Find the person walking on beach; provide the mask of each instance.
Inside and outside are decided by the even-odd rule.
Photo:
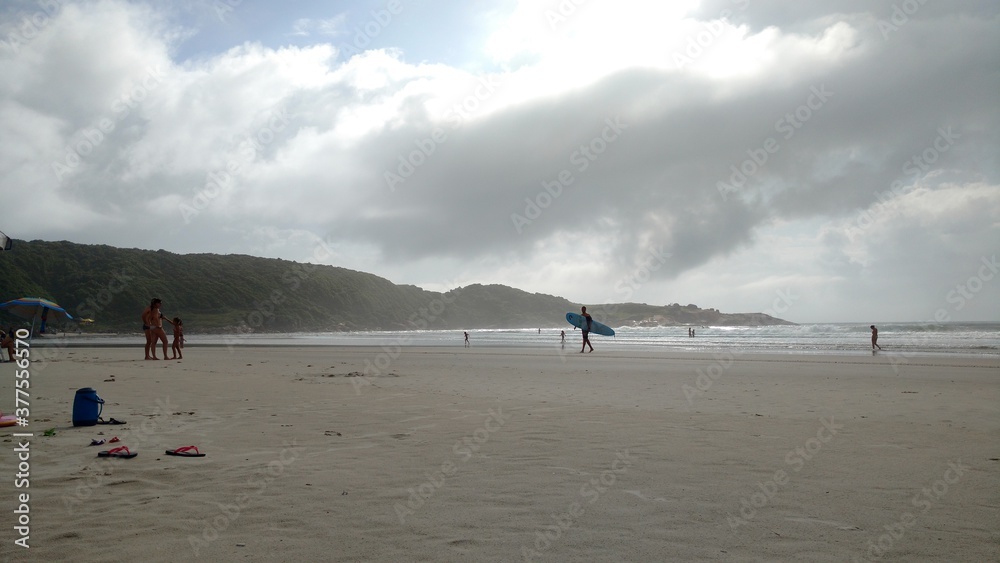
[[[586,312],[586,308],[584,305],[581,309],[581,314],[586,320],[586,325],[582,329],[583,344],[580,352],[583,353],[586,347],[589,346],[592,353],[593,347],[589,340],[589,333],[591,330],[593,321],[591,315]]]
[[[175,317],[172,322],[173,328],[172,355],[171,359],[182,359],[182,354],[181,350],[183,347],[184,338],[183,333],[182,321],[179,317]]]
[[[144,309],[141,315],[142,327],[145,338],[145,360],[155,359],[150,356],[150,352],[152,344],[153,343],[149,317],[152,311],[154,302],[158,300],[152,298],[150,305]]]
[[[870,326],[871,332],[871,340],[873,353],[877,347],[881,351],[881,346],[877,344],[878,335],[878,331],[874,324]]]
[[[469,333],[466,330],[464,333],[464,346],[466,347],[470,347]]]

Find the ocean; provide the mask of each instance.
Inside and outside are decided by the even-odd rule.
[[[591,336],[592,342],[597,350],[634,351],[746,352],[800,354],[850,354],[871,352],[869,325],[860,323],[833,323],[754,327],[736,326],[697,326],[695,337],[688,337],[687,326],[669,327],[616,327],[616,337]],[[1000,357],[1000,323],[910,323],[877,324],[882,352],[910,355],[951,355]],[[187,336],[187,345],[372,346],[421,346],[462,347],[464,340],[462,330],[423,330],[419,331],[374,331],[227,335],[191,334]],[[567,324],[566,328],[469,330],[471,345],[477,347],[532,347],[562,349],[560,330],[566,330],[566,349],[581,345],[580,332]],[[82,335],[66,337],[67,344],[73,346],[142,344],[141,335],[93,336]],[[55,337],[42,345],[55,344],[62,338]]]

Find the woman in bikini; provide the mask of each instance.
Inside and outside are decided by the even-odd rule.
[[[157,341],[162,341],[164,361],[167,359],[167,350],[168,346],[167,337],[162,326],[163,321],[166,320],[161,311],[161,299],[153,299],[148,317],[152,342],[150,348],[153,360],[160,359],[155,355]],[[171,321],[167,320],[168,324]]]

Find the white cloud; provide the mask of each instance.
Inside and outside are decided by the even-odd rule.
[[[304,14],[278,31],[314,41],[297,47],[252,40],[181,62],[172,54],[194,34],[151,7],[107,0],[82,8],[70,4],[33,40],[0,55],[0,134],[19,141],[0,147],[3,193],[30,192],[22,212],[8,218],[4,231],[18,238],[54,238],[186,251],[242,252],[309,260],[319,239],[336,251],[329,262],[440,290],[447,283],[500,283],[584,301],[692,302],[733,312],[765,309],[779,291],[797,291],[794,320],[852,320],[876,311],[885,318],[922,318],[960,273],[995,248],[998,208],[996,155],[998,115],[995,102],[996,76],[983,72],[998,48],[997,17],[970,17],[964,2],[949,11],[929,8],[887,42],[877,28],[878,14],[855,2],[787,14],[764,2],[584,3],[560,20],[547,13],[559,4],[520,1],[504,19],[491,8],[492,35],[465,44],[486,45],[482,73],[407,57],[407,44],[344,57],[330,41],[352,25],[345,11],[335,16]],[[777,146],[732,197],[723,198],[716,185],[759,152],[770,137]],[[941,127],[953,127],[959,137],[916,179],[904,166],[929,149]],[[622,283],[648,259],[652,248],[671,256],[641,284]],[[406,10],[379,32],[387,38],[407,26]],[[512,215],[529,215],[528,202],[539,207],[520,229]],[[997,292],[983,292],[980,301],[997,306]],[[67,164],[67,152],[84,151],[75,167]],[[833,92],[818,107],[815,88]],[[103,119],[115,127],[94,139]],[[53,161],[69,166],[65,173],[53,172]],[[554,197],[552,181],[568,178]],[[386,173],[401,176],[391,187]],[[906,190],[888,190],[899,180]]]

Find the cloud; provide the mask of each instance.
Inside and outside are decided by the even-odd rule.
[[[804,296],[798,307],[812,317],[871,310],[856,300],[871,291],[893,294],[882,306],[888,315],[915,301],[932,305],[966,263],[971,267],[996,244],[998,133],[996,52],[1000,52],[997,9],[986,3],[921,4],[886,33],[893,12],[846,0],[831,5],[787,7],[769,2],[586,3],[570,11],[521,1],[503,18],[494,10],[482,19],[495,27],[478,42],[487,72],[407,59],[407,46],[345,54],[335,44],[347,25],[346,15],[304,14],[291,25],[293,36],[315,38],[305,46],[274,46],[251,40],[184,62],[172,56],[193,31],[150,6],[108,0],[83,8],[69,3],[29,40],[1,52],[0,131],[15,142],[0,148],[4,193],[30,194],[4,231],[21,238],[54,238],[190,252],[248,252],[313,261],[318,240],[336,250],[328,261],[428,287],[451,281],[501,283],[593,301],[613,301],[623,275],[642,267],[653,250],[671,257],[627,297],[657,303],[702,301],[703,305],[744,311],[796,283]],[[406,11],[396,15],[387,34],[405,27]],[[0,37],[16,33],[17,19],[0,25]],[[824,292],[838,296],[835,304],[822,304]]]
[[[309,37],[315,34],[322,37],[337,38],[345,36],[348,32],[347,25],[347,13],[341,13],[334,17],[323,19],[301,18],[295,20],[293,24],[293,29],[290,34],[294,36],[305,37]]]

